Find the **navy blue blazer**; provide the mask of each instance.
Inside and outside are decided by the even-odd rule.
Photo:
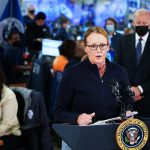
[[[55,121],[62,123],[69,123],[76,124],[77,119],[80,114],[85,113],[91,113],[95,112],[96,114],[97,119],[100,120],[106,119],[118,116],[120,112],[118,105],[115,98],[112,94],[111,87],[111,81],[114,80],[118,81],[120,83],[124,80],[128,80],[128,77],[126,72],[124,68],[120,66],[113,63],[107,61],[107,64],[106,71],[102,78],[100,77],[98,69],[96,65],[95,64],[91,64],[89,60],[87,59],[79,64],[65,71],[59,86],[56,101],[56,105],[54,113],[54,117]]]

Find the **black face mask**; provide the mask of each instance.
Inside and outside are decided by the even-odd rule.
[[[135,26],[135,30],[138,35],[140,36],[144,36],[148,31],[148,26]]]
[[[21,42],[20,41],[16,41],[15,43],[14,41],[12,45],[15,47],[20,47],[21,46]]]
[[[36,11],[33,10],[29,11],[31,14],[35,14],[33,13]]]

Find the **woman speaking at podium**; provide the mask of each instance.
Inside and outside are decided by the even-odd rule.
[[[100,120],[108,119],[114,117],[119,116],[120,112],[119,107],[115,98],[112,93],[111,88],[111,81],[114,80],[119,83],[126,80],[128,81],[128,77],[126,72],[124,68],[116,64],[110,62],[106,57],[107,53],[109,50],[109,41],[107,33],[103,28],[99,27],[90,27],[86,32],[84,37],[85,51],[87,55],[87,58],[83,60],[80,64],[66,70],[61,80],[58,90],[56,101],[56,105],[54,113],[54,120],[60,123],[66,123],[82,125],[87,125],[92,123],[93,118]],[[62,149],[65,150],[65,148]]]

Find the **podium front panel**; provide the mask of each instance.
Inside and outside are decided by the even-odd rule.
[[[115,135],[118,125],[116,124],[103,125],[89,126],[68,125],[62,124],[55,124],[54,123],[53,128],[60,137],[74,150],[101,150],[99,149],[106,150],[104,149],[111,150],[119,150],[119,149],[116,143]]]
[[[53,128],[60,137],[74,150],[120,150],[120,149],[117,144],[116,139],[116,131],[119,125],[120,124],[109,124],[103,125],[85,126],[72,125],[60,124],[53,124]],[[141,150],[150,150],[150,137],[148,141],[148,142],[144,148]],[[145,122],[149,130],[150,133],[150,122]]]

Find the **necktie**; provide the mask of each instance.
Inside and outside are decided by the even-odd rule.
[[[142,42],[141,44],[142,38],[140,38],[137,44],[136,49],[136,53],[137,61],[137,65],[139,65],[140,59],[142,52]]]

